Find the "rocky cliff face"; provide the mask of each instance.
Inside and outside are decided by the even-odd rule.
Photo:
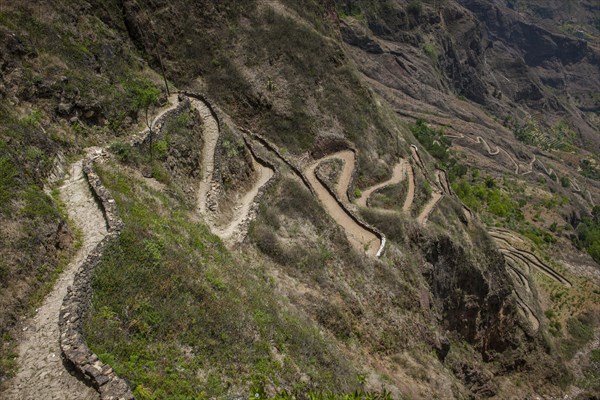
[[[531,21],[528,16],[510,9],[504,2],[466,1],[454,2],[414,2],[407,4],[389,2],[386,11],[375,10],[366,16],[366,32],[351,20],[342,22],[342,31],[348,43],[371,54],[370,59],[379,60],[372,68],[362,62],[362,70],[371,77],[387,86],[445,111],[449,111],[447,102],[434,102],[432,98],[447,95],[463,96],[483,106],[501,119],[509,115],[520,120],[548,112],[552,118],[543,118],[543,124],[550,126],[560,119],[566,119],[576,129],[580,143],[587,143],[597,150],[597,138],[598,122],[592,113],[597,113],[598,104],[593,94],[599,91],[597,79],[588,82],[587,76],[598,76],[599,51],[597,43],[574,36],[570,36]],[[385,77],[385,71],[376,72],[377,65],[385,65],[395,58],[396,66],[387,66],[387,73],[392,72],[393,76]],[[359,7],[357,2],[347,2],[346,7]],[[374,42],[378,38],[382,40],[383,47]],[[362,34],[362,44],[354,39]],[[412,52],[409,61],[403,59]]]
[[[0,95],[14,106],[13,122],[2,125],[0,150],[13,145],[11,126],[31,110],[40,111],[45,155],[116,140],[117,166],[105,173],[121,202],[135,211],[123,217],[144,235],[127,235],[129,250],[152,245],[154,265],[164,282],[154,282],[142,262],[132,266],[117,243],[111,256],[147,277],[148,288],[179,287],[182,280],[199,292],[180,305],[195,317],[173,323],[202,335],[208,330],[197,321],[216,321],[204,343],[196,343],[191,335],[176,336],[160,317],[173,311],[136,287],[127,288],[131,304],[97,304],[89,320],[110,325],[93,343],[94,351],[111,359],[139,393],[191,393],[203,386],[213,396],[237,394],[245,384],[271,396],[282,389],[384,389],[417,397],[447,396],[478,398],[565,394],[570,381],[563,365],[580,343],[572,321],[586,310],[597,311],[597,264],[577,248],[578,227],[600,195],[600,183],[594,176],[600,142],[598,135],[599,51],[593,1],[584,1],[569,10],[557,1],[444,0],[244,1],[88,1],[40,6],[43,14],[16,2],[0,14],[0,31],[5,50],[0,55]],[[268,187],[245,242],[229,250],[188,227],[151,243],[153,233],[133,199],[142,192],[154,208],[161,202],[192,221],[204,221],[194,208],[196,185],[206,165],[200,154],[204,141],[200,115],[186,113],[167,124],[170,133],[157,137],[163,152],[156,166],[120,142],[145,115],[137,95],[149,87],[163,87],[165,79],[172,90],[187,89],[207,94],[226,123],[216,151],[225,220],[236,213],[235,204],[257,177],[246,141],[261,135],[255,150],[277,170],[277,179]],[[323,156],[349,149],[356,150],[356,169],[350,175],[343,212],[357,214],[387,236],[386,254],[377,260],[352,247],[343,229],[301,178],[303,169]],[[400,160],[412,168],[398,185],[374,193],[382,209],[351,204],[363,189],[387,180]],[[189,266],[192,280],[162,269],[161,257],[175,257],[170,267],[184,260],[179,233],[203,251],[188,259],[204,261]],[[508,258],[514,241],[571,280],[574,290],[540,273],[526,256]],[[120,181],[120,163],[162,179],[160,197],[129,181]],[[230,347],[241,334],[245,347],[222,363],[210,349]],[[437,192],[444,193],[422,224],[415,221]],[[137,350],[169,347],[169,357],[148,350],[142,374]],[[239,321],[227,321],[226,308],[233,307],[249,327],[242,336]],[[487,233],[502,225],[518,238],[493,239]],[[111,298],[106,276],[96,284],[100,302]],[[338,162],[325,179],[332,194],[341,166]],[[408,197],[412,181],[414,206],[403,211],[404,197]],[[224,276],[201,269],[216,260]],[[269,291],[267,312],[256,288]],[[192,304],[200,304],[210,312],[199,316]],[[171,375],[187,381],[177,386]],[[101,264],[99,275],[113,267]],[[450,179],[440,183],[440,170]],[[159,229],[172,229],[162,220]],[[267,361],[256,361],[254,351]]]

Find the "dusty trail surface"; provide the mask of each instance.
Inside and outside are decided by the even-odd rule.
[[[415,161],[419,167],[423,170],[424,174],[426,171],[426,169],[424,163],[423,163],[419,153],[418,150],[417,146],[413,145],[410,146],[411,150],[412,156]]]
[[[78,268],[88,255],[107,234],[107,225],[102,211],[96,201],[82,170],[83,161],[81,160],[72,165],[63,185],[59,189],[61,198],[65,205],[70,218],[80,230],[82,235],[82,246],[57,280],[52,292],[48,295],[34,317],[26,323],[26,328],[19,346],[19,369],[16,376],[9,382],[9,386],[4,395],[6,399],[23,400],[36,399],[84,400],[99,399],[98,392],[70,374],[63,365],[59,341],[58,317],[62,302]],[[168,97],[171,105],[162,108],[152,122],[153,129],[160,117],[177,106],[177,94]],[[98,153],[100,149],[88,149],[88,155]],[[147,129],[142,134],[143,138],[148,133]]]
[[[550,266],[545,263],[535,254],[527,250],[520,249],[513,244],[516,242],[524,246],[527,243],[510,231],[498,228],[493,228],[488,232],[496,242],[500,250],[503,255],[519,265],[523,265],[528,271],[531,267],[535,267],[549,277],[570,288],[573,285],[565,277]]]
[[[236,207],[232,221],[226,227],[220,228],[215,228],[215,233],[224,240],[231,239],[240,231],[241,227],[247,220],[253,203],[259,192],[260,188],[266,184],[274,175],[274,171],[270,168],[266,167],[261,164],[252,156],[253,166],[258,172],[258,178],[251,188],[242,198]]]
[[[423,209],[417,218],[417,222],[420,224],[425,224],[429,216],[439,201],[443,198],[443,193],[436,191],[432,191],[432,197],[425,205]]]
[[[407,196],[403,205],[403,211],[408,212],[412,206],[414,200],[415,190],[415,185],[414,172],[412,166],[408,164],[406,169],[408,177],[408,187]]]
[[[425,205],[423,209],[417,218],[417,222],[422,225],[426,223],[429,216],[437,204],[443,197],[443,193],[440,192],[434,189],[432,193],[432,197]],[[417,164],[422,170],[426,176],[426,171],[425,166],[419,154],[417,146],[411,144],[411,151],[413,158]],[[414,196],[414,182],[413,184],[413,198]],[[414,180],[414,175],[411,180],[415,181]]]
[[[260,190],[274,176],[274,172],[271,168],[261,165],[252,153],[252,159],[253,167],[258,173],[258,178],[249,191],[244,194],[237,204],[231,221],[225,226],[218,227],[213,224],[210,217],[210,212],[212,212],[210,201],[210,194],[213,188],[213,178],[215,163],[215,153],[220,134],[218,122],[205,102],[195,99],[191,99],[191,104],[199,113],[204,125],[204,143],[201,156],[202,164],[202,175],[198,191],[198,209],[200,213],[209,216],[207,222],[215,234],[224,240],[235,240],[236,236],[240,235],[245,222],[247,222],[254,202]]]
[[[208,209],[208,199],[212,186],[212,181],[214,169],[214,161],[215,149],[218,141],[219,133],[218,123],[211,112],[208,106],[203,102],[196,99],[192,99],[191,104],[199,113],[204,125],[204,143],[202,151],[202,176],[198,191],[198,208],[201,213],[206,213]]]
[[[436,178],[444,194],[450,196],[454,196],[450,182],[447,174],[446,171],[438,169],[437,171],[436,169]]]
[[[336,192],[342,199],[347,198],[346,192],[347,187],[344,182],[350,182],[354,163],[354,154],[350,151],[343,151],[331,155],[312,163],[304,172],[311,186],[319,199],[325,207],[326,210],[330,215],[345,231],[349,240],[355,248],[362,251],[366,251],[367,254],[375,256],[380,248],[381,242],[377,236],[364,228],[356,222],[338,202],[327,189],[318,179],[315,172],[316,167],[323,161],[334,158],[339,158],[344,160],[344,169],[336,187]],[[351,158],[352,164],[348,162]]]
[[[78,161],[71,168],[70,175],[60,189],[61,198],[65,204],[70,217],[82,233],[82,246],[59,278],[53,290],[46,298],[35,316],[26,325],[27,327],[19,347],[19,370],[15,378],[10,382],[10,386],[3,398],[18,400],[58,399],[63,400],[78,400],[99,399],[99,394],[95,390],[71,375],[63,366],[59,344],[59,334],[58,319],[60,308],[68,286],[72,284],[75,272],[90,252],[107,234],[106,225],[103,214],[96,202],[82,171],[82,161]]]
[[[391,178],[388,180],[373,186],[365,190],[360,198],[356,200],[356,204],[362,207],[366,207],[369,197],[376,191],[382,188],[389,186],[394,185],[403,181],[406,175],[406,166],[404,160],[394,166]]]
[[[345,150],[338,152],[322,158],[318,160],[317,164],[334,159],[338,159],[343,161],[343,168],[335,188],[337,194],[340,199],[345,202],[351,202],[347,194],[347,190],[351,183],[353,171],[354,171],[356,162],[354,152],[349,150]]]

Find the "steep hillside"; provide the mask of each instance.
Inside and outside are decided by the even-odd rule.
[[[598,393],[598,340],[600,333],[600,72],[598,10],[594,2],[462,0],[194,1],[58,0],[50,2],[6,1],[0,9],[0,231],[1,334],[0,389],[9,398],[33,398],[44,389],[51,398],[238,398],[316,398],[354,393],[357,398],[581,398]],[[65,367],[54,364],[60,351]]]

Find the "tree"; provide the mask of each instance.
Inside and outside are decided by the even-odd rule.
[[[134,104],[138,110],[143,109],[144,111],[146,125],[149,132],[148,134],[150,150],[150,159],[153,160],[153,144],[154,134],[152,130],[152,126],[149,115],[149,108],[156,103],[160,96],[160,90],[147,81],[143,81],[140,85],[135,87],[134,92],[135,97]]]
[[[593,209],[592,210],[592,219],[595,223],[596,224],[600,226],[600,205],[594,205]]]

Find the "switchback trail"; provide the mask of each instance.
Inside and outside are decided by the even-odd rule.
[[[406,164],[403,160],[396,164],[392,172],[392,175],[390,179],[375,185],[367,189],[363,192],[361,197],[356,200],[356,204],[362,207],[366,207],[368,202],[369,197],[376,191],[385,187],[389,186],[394,185],[401,182],[405,179],[406,175]]]
[[[345,231],[349,240],[355,248],[365,252],[370,255],[376,256],[383,245],[380,238],[356,222],[334,197],[317,177],[315,172],[316,168],[321,162],[336,158],[341,159],[344,163],[344,168],[336,186],[336,193],[340,199],[347,199],[346,193],[352,177],[352,173],[355,164],[353,151],[346,150],[325,157],[314,162],[307,167],[304,172],[313,190],[330,215]]]
[[[423,209],[417,218],[417,222],[420,224],[425,224],[430,214],[433,210],[437,204],[444,196],[441,192],[432,189],[432,197],[425,205]]]
[[[408,212],[412,206],[414,200],[415,190],[415,186],[414,171],[412,166],[408,162],[406,170],[408,177],[408,186],[407,195],[404,202],[403,207],[403,212]]]
[[[95,390],[73,376],[63,367],[59,339],[58,317],[62,302],[79,266],[107,233],[106,224],[103,213],[96,202],[82,170],[82,163],[80,159],[71,168],[70,174],[60,188],[60,196],[65,205],[70,218],[80,230],[82,235],[82,246],[60,276],[53,290],[46,298],[34,317],[26,325],[27,329],[24,333],[19,349],[19,370],[5,395],[5,399],[23,400],[54,399],[59,400],[79,400],[98,399],[99,395]]]
[[[432,189],[432,196],[430,200],[424,205],[423,209],[416,219],[419,224],[424,225],[427,221],[430,214],[434,209],[438,202],[444,197],[444,193],[436,189],[434,185],[431,185]],[[413,158],[420,167],[422,171],[425,176],[427,175],[427,171],[418,151],[417,146],[411,144],[411,150]]]
[[[69,217],[81,231],[81,247],[59,277],[51,293],[47,296],[34,317],[25,324],[26,328],[19,345],[19,368],[16,376],[9,383],[8,390],[3,394],[7,400],[51,399],[62,400],[83,400],[100,399],[98,392],[69,373],[63,364],[59,341],[58,317],[67,289],[73,282],[74,276],[88,255],[107,234],[107,223],[82,170],[83,160],[79,160],[72,165],[63,184],[59,189],[61,199],[65,205]],[[177,94],[168,98],[172,104],[161,109],[151,124],[153,128],[164,114],[177,106]],[[88,156],[100,154],[101,150],[96,148],[87,150]],[[147,129],[142,132],[142,140],[148,133]],[[141,139],[133,137],[133,142],[139,143]]]
[[[195,99],[191,99],[191,104],[199,113],[204,124],[203,135],[204,142],[202,152],[202,158],[201,179],[198,191],[198,209],[201,214],[205,214],[210,207],[208,203],[209,199],[209,195],[212,189],[214,166],[214,161],[215,151],[219,136],[219,128],[218,123],[208,106],[202,101]]]
[[[201,156],[202,163],[201,170],[202,174],[198,192],[198,209],[200,213],[208,217],[207,222],[213,232],[223,240],[236,240],[243,235],[241,231],[244,223],[248,221],[252,206],[262,187],[269,182],[275,173],[272,169],[261,164],[251,151],[252,162],[254,170],[258,172],[258,178],[249,191],[245,193],[235,206],[232,220],[225,226],[215,226],[212,222],[210,213],[216,211],[210,197],[213,190],[215,163],[215,155],[220,133],[219,123],[206,102],[196,99],[190,99],[192,107],[196,109],[199,113],[204,125],[203,135],[204,143]]]
[[[509,231],[501,229],[490,229],[488,232],[496,242],[502,254],[517,265],[522,265],[529,269],[533,266],[552,279],[568,287],[573,286],[568,279],[567,279],[553,268],[545,263],[536,255],[528,250],[520,249],[515,246],[514,242],[518,242],[522,244],[527,244],[524,240],[515,235]]]
[[[449,138],[461,139],[465,139],[469,140],[474,143],[481,144],[482,143],[488,154],[488,155],[493,156],[497,155],[502,151],[515,166],[515,174],[518,175],[520,174],[520,167],[516,160],[512,156],[512,155],[503,148],[499,146],[496,146],[496,150],[492,151],[490,146],[485,139],[477,135],[475,139],[468,137],[461,133],[456,135],[446,134],[445,136]],[[525,173],[530,173],[530,171]]]
[[[355,155],[353,151],[345,150],[323,158],[319,160],[319,163],[335,158],[339,159],[343,161],[343,169],[341,174],[336,185],[336,191],[338,196],[341,200],[346,202],[350,202],[350,199],[348,197],[347,191],[350,186],[352,179],[352,175],[356,165]]]
[[[233,238],[239,232],[241,227],[247,220],[251,207],[259,193],[260,188],[264,186],[274,176],[274,172],[272,169],[262,165],[252,155],[252,160],[254,168],[258,173],[258,178],[251,188],[240,200],[236,206],[232,221],[225,227],[216,227],[215,232],[218,236],[225,240]]]

